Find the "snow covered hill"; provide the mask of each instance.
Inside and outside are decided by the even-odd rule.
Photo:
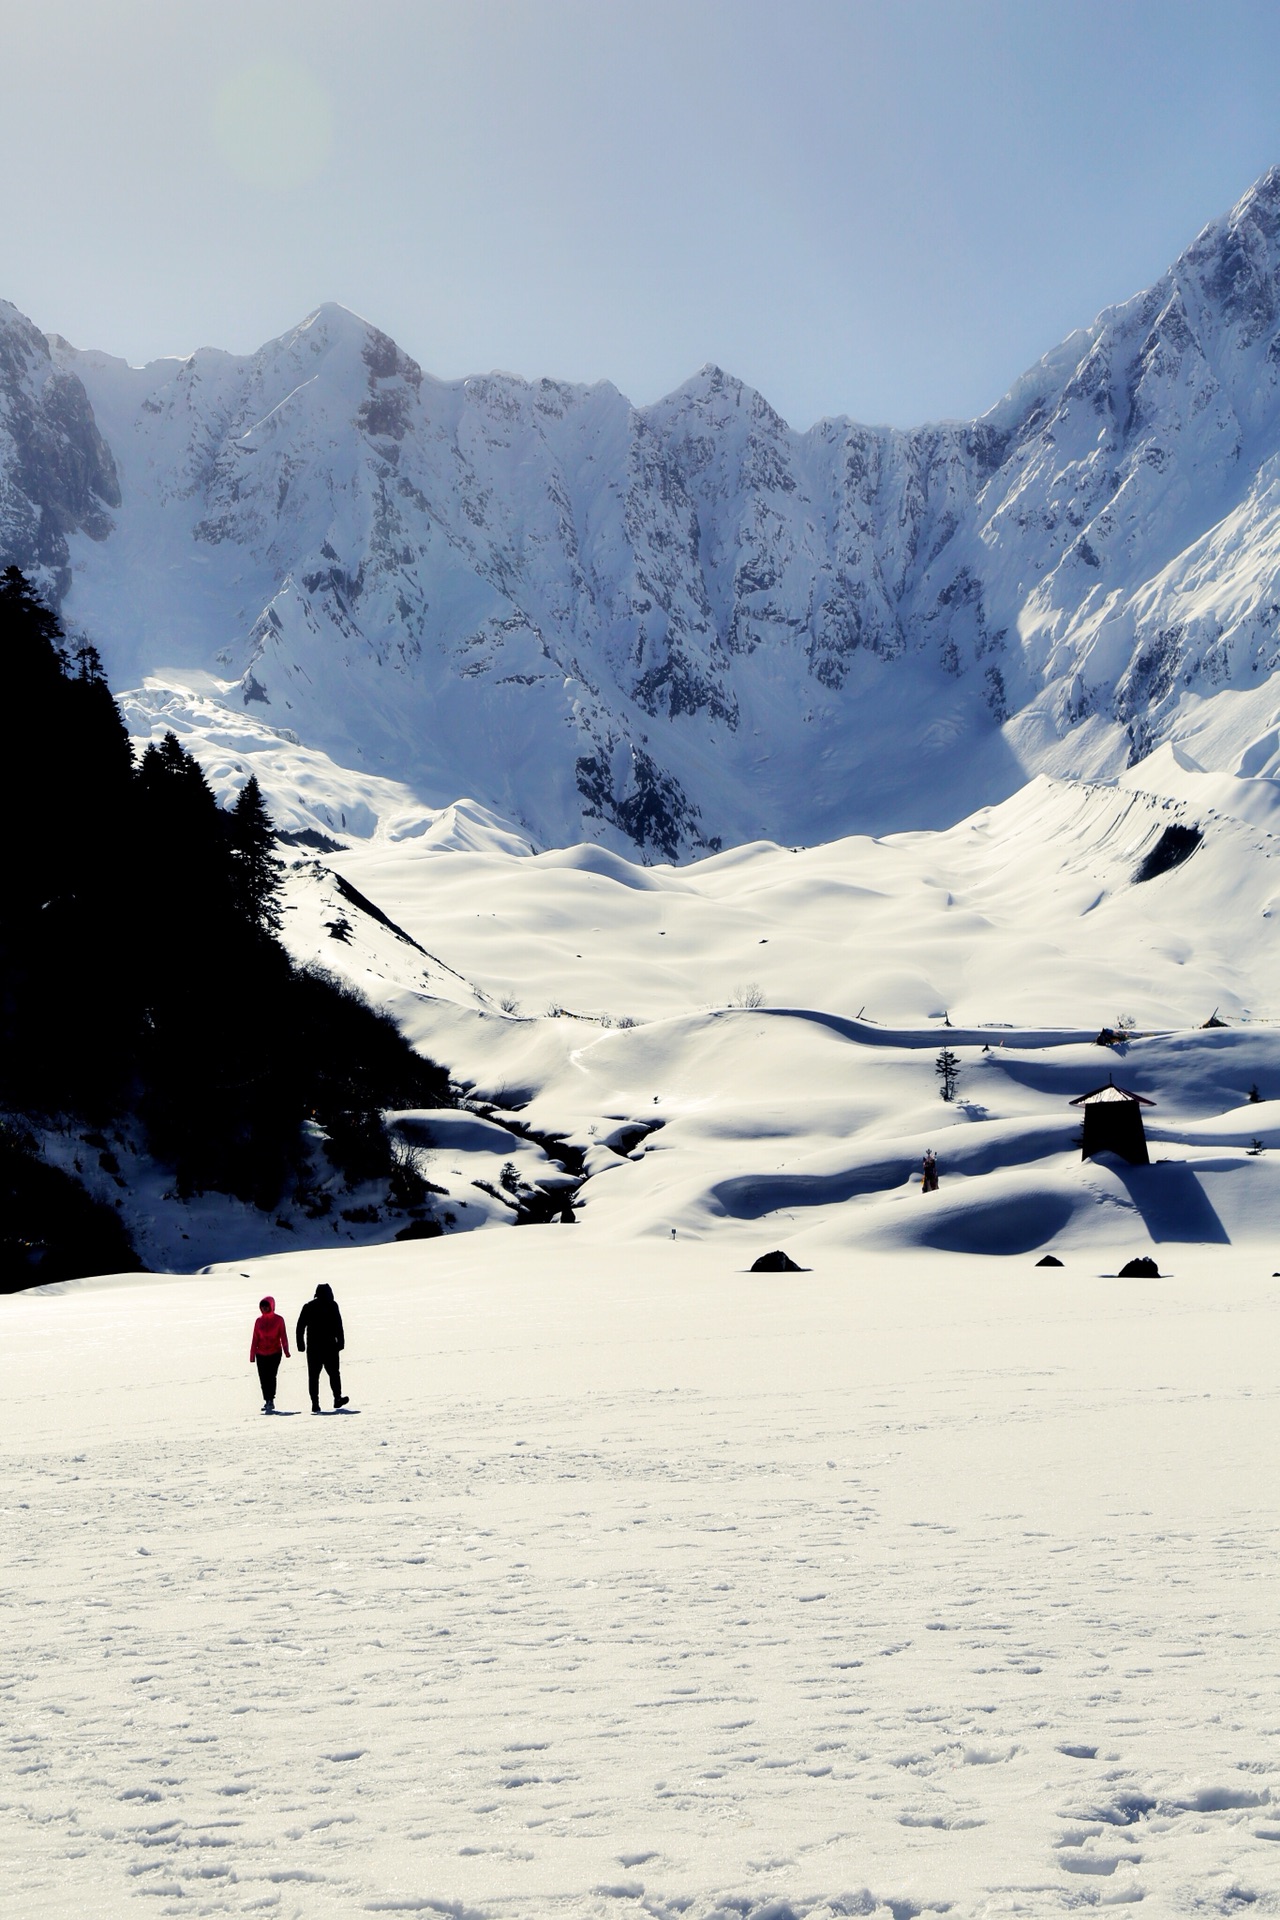
[[[388,782],[363,790],[386,813],[371,838],[296,845],[286,881],[284,937],[297,961],[327,968],[391,1014],[416,1046],[449,1066],[483,1120],[436,1112],[390,1116],[431,1185],[447,1236],[517,1222],[520,1194],[562,1194],[603,1240],[692,1237],[755,1256],[778,1241],[808,1260],[835,1246],[1001,1252],[1087,1247],[1111,1261],[1169,1243],[1269,1244],[1280,1199],[1280,1004],[1274,987],[1280,850],[1275,782],[1190,772],[1165,748],[1134,772],[1162,778],[1168,792],[1037,778],[1008,801],[942,831],[845,840],[806,850],[759,842],[680,866],[642,866],[592,844],[537,854],[476,806],[415,812]],[[126,1131],[112,1141],[119,1177],[71,1130],[49,1132],[44,1150],[123,1216],[147,1264],[183,1270],[260,1251],[390,1240],[405,1221],[380,1188],[346,1194],[335,1174],[317,1212],[313,1178],[271,1218],[212,1193],[182,1201]],[[1136,1176],[1104,1162],[1081,1164],[1070,1100],[1112,1075],[1157,1101],[1147,1121],[1156,1165]],[[934,1057],[946,1045],[961,1062],[958,1100],[940,1101]],[[918,1164],[927,1145],[941,1157],[943,1190],[922,1206]],[[1095,1036],[1128,1015],[1138,1030],[1117,1052],[1098,1047]]]
[[[414,1041],[472,1083],[477,1095],[585,1156],[578,1213],[609,1239],[695,1235],[758,1254],[781,1237],[790,1248],[928,1246],[991,1252],[1076,1244],[1129,1252],[1158,1242],[1267,1240],[1280,1202],[1280,1163],[1251,1148],[1280,1146],[1280,1009],[1274,989],[1279,837],[1258,819],[1273,783],[1239,781],[1247,796],[1233,814],[1225,778],[1209,783],[1220,803],[1039,778],[1009,801],[942,832],[847,840],[804,851],[757,843],[680,867],[640,867],[592,845],[520,857],[503,841],[387,837],[299,861],[290,877],[285,936],[298,958],[328,964],[393,1014]],[[1136,1180],[1103,1163],[1081,1164],[1070,1100],[1113,1074],[1158,1101],[1148,1121],[1157,1165]],[[947,1173],[937,1203],[922,1208],[917,1169],[925,1145],[935,1146]],[[958,1101],[940,1102],[934,1055],[946,1044],[962,1062]],[[1098,1030],[1129,1014],[1139,1034],[1116,1054],[1094,1044]],[[340,881],[377,905],[400,933],[366,913],[341,910]],[[445,1184],[466,1169],[442,1140],[431,1176]],[[1186,857],[1147,879],[1152,854],[1171,845]],[[428,966],[403,933],[432,950]],[[1228,1027],[1204,1029],[1215,1010]]]
[[[710,366],[656,406],[635,408],[616,390],[494,375],[449,384],[432,379],[378,329],[331,305],[247,358],[208,349],[140,369],[41,335],[11,308],[0,309],[0,546],[68,589],[64,612],[101,644],[113,681],[221,731],[244,715],[359,775],[395,780],[431,808],[469,794],[546,845],[588,838],[665,859],[762,836],[808,843],[855,831],[947,824],[1014,791],[1034,772],[1112,777],[1167,741],[1195,768],[1266,775],[1280,769],[1280,653],[1280,169],[1271,171],[1158,282],[1061,344],[980,421],[902,431],[831,419],[794,433],[758,394]]]

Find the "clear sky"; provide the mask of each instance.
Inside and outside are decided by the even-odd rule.
[[[979,413],[1060,337],[1155,278],[1185,244],[1280,156],[1280,7],[1270,0],[556,0],[7,0],[1,150],[0,291],[45,328],[139,361],[208,343],[248,351],[332,298],[383,326],[431,372],[449,377],[492,369],[614,382],[638,402],[653,400],[711,359],[755,385],[797,426],[833,412],[902,425]]]

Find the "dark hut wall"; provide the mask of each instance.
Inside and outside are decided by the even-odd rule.
[[[1140,1104],[1130,1100],[1102,1100],[1088,1103],[1083,1108],[1082,1158],[1090,1158],[1101,1152],[1111,1152],[1135,1165],[1149,1165],[1149,1156]]]

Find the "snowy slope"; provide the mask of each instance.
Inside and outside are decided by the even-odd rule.
[[[1156,1242],[1269,1242],[1280,1201],[1280,1008],[1275,989],[1280,860],[1273,781],[1192,772],[1165,750],[1147,763],[1176,794],[1037,778],[1011,799],[943,831],[849,839],[803,850],[759,842],[681,866],[646,866],[589,843],[539,854],[474,803],[430,813],[393,783],[355,775],[345,793],[347,819],[368,828],[363,839],[304,797],[312,752],[275,738],[261,758],[297,774],[304,842],[288,849],[283,936],[296,959],[346,978],[462,1084],[499,1127],[473,1134],[447,1118],[394,1120],[435,1187],[448,1232],[515,1223],[510,1197],[492,1191],[509,1163],[526,1189],[577,1189],[574,1208],[626,1239],[691,1235],[735,1242],[753,1257],[773,1244],[940,1245],[1012,1253],[1071,1242],[1121,1257]],[[147,1263],[187,1271],[235,1254],[391,1239],[405,1218],[380,1190],[347,1194],[330,1178],[330,1209],[315,1215],[312,1178],[272,1219],[212,1194],[181,1205],[131,1135],[112,1142],[124,1173],[103,1172],[79,1131],[49,1129],[44,1150],[122,1212]],[[1148,1128],[1164,1167],[1139,1175],[1079,1161],[1071,1099],[1112,1074],[1157,1100]],[[225,797],[243,780],[258,721],[245,715],[209,764]],[[1150,880],[1136,877],[1171,828],[1201,833],[1188,859]],[[962,1062],[958,1101],[940,1101],[934,1056],[948,1045]],[[926,1145],[942,1158],[943,1189],[922,1208],[917,1172]],[[1094,1041],[1127,1015],[1138,1034],[1114,1053]]]
[[[1233,815],[1155,794],[1038,779],[1011,800],[947,830],[794,850],[758,843],[681,867],[643,867],[593,845],[539,854],[386,835],[337,853],[299,856],[290,877],[285,935],[296,955],[344,974],[499,1111],[573,1143],[586,1157],[579,1212],[620,1239],[693,1235],[759,1254],[780,1238],[801,1255],[834,1245],[1000,1251],[1087,1244],[1121,1257],[1155,1242],[1269,1242],[1280,1203],[1280,1166],[1265,1149],[1280,1147],[1280,1013],[1274,985],[1280,838],[1244,815],[1261,812],[1272,783]],[[1110,1075],[1157,1100],[1148,1124],[1157,1166],[1141,1172],[1080,1161],[1071,1099]],[[1153,880],[1134,877],[1170,825],[1202,831],[1191,857]],[[940,1102],[934,1056],[946,1044],[962,1062],[958,1101]],[[370,914],[343,908],[339,877],[420,944],[416,951]],[[1094,1044],[1099,1029],[1127,1015],[1139,1023],[1136,1038],[1114,1053]],[[942,1159],[943,1191],[923,1202],[917,1172],[926,1144]],[[457,1157],[443,1152],[425,1164],[456,1176]],[[1228,1027],[1203,1029],[1215,1009]]]
[[[6,1570],[5,1783],[0,1805],[7,1910],[28,1920],[190,1913],[306,1920],[397,1913],[484,1920],[897,1920],[997,1920],[1119,1908],[1160,1916],[1276,1912],[1280,1831],[1275,1649],[1277,1288],[1272,1262],[1229,1249],[1178,1253],[1172,1279],[1117,1283],[1098,1260],[1073,1256],[1063,1272],[938,1254],[857,1260],[833,1248],[808,1275],[745,1275],[735,1249],[601,1240],[580,1229],[510,1236],[239,1264],[210,1278],[79,1287],[0,1300],[7,1379],[0,1545]],[[262,1420],[246,1355],[258,1295],[269,1288],[291,1320],[320,1276],[334,1284],[349,1332],[343,1377],[358,1418]],[[306,1408],[297,1360],[283,1369],[281,1407]]]
[[[51,340],[59,393],[76,399],[81,467],[113,510],[62,514],[73,570],[65,610],[101,643],[116,686],[195,681],[201,696],[289,732],[345,768],[396,780],[432,808],[468,793],[543,844],[590,838],[664,858],[761,836],[808,843],[857,829],[944,825],[1015,790],[1031,772],[1113,776],[1167,741],[1207,770],[1269,776],[1280,766],[1280,695],[1275,694],[1280,420],[1280,168],[1198,238],[1160,282],[1062,343],[979,422],[900,431],[834,420],[794,433],[755,392],[710,366],[654,407],[634,408],[616,390],[494,375],[449,384],[432,379],[378,329],[331,305],[249,357],[207,350],[140,369]],[[52,498],[60,445],[44,456],[8,453],[3,542],[29,560],[35,493]],[[1,376],[9,406],[29,405],[34,329],[6,308]],[[119,476],[119,505],[102,458],[91,474],[89,433],[100,432]]]

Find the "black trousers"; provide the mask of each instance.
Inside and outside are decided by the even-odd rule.
[[[259,1355],[257,1359],[257,1366],[264,1402],[273,1402],[275,1397],[277,1378],[282,1356],[278,1353],[270,1356]]]
[[[307,1349],[308,1377],[311,1403],[318,1406],[320,1380],[322,1370],[327,1374],[335,1402],[341,1397],[340,1360],[339,1351],[335,1348],[318,1348],[314,1344]]]

